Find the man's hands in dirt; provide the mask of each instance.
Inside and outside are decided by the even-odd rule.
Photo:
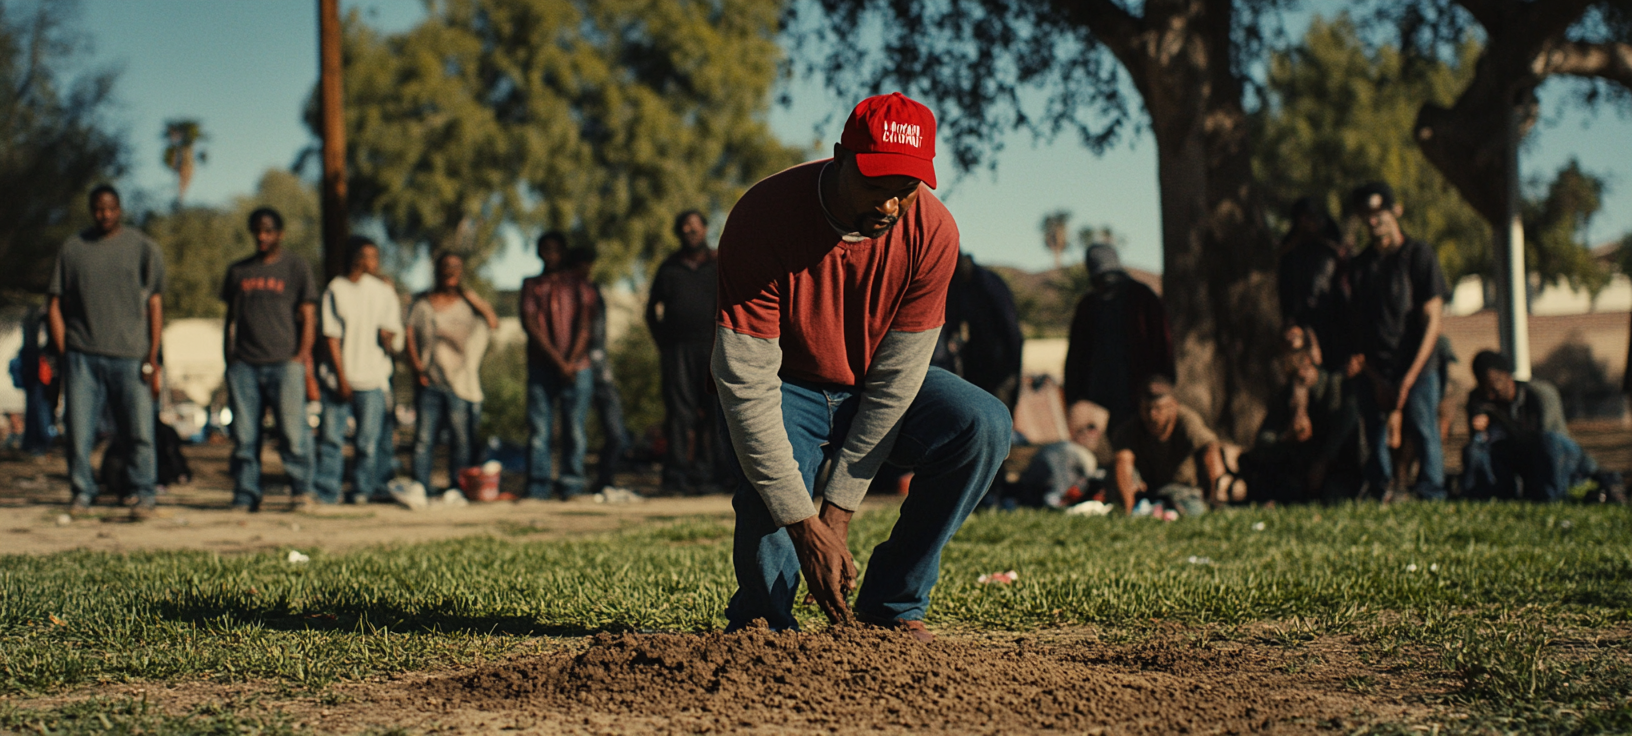
[[[848,623],[852,617],[847,601],[848,595],[856,588],[857,568],[847,546],[848,526],[852,512],[824,502],[820,514],[786,526],[800,563],[810,596],[832,623]]]

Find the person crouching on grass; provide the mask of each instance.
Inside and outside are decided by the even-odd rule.
[[[898,93],[865,99],[851,113],[832,158],[796,166],[756,183],[732,208],[718,249],[719,309],[712,363],[725,433],[730,437],[736,519],[733,560],[739,586],[726,611],[731,631],[763,618],[774,630],[798,628],[792,611],[801,572],[814,600],[832,623],[859,621],[904,630],[919,640],[933,639],[923,622],[943,548],[984,494],[1009,449],[1012,421],[1002,401],[949,372],[929,366],[945,313],[945,298],[960,250],[956,224],[944,205],[932,195],[935,121],[928,108]],[[847,600],[859,574],[847,545],[849,520],[884,462],[916,472],[891,536],[875,549],[852,611]],[[818,468],[831,462],[825,487],[816,488]],[[812,498],[818,489],[824,499],[819,514]]]

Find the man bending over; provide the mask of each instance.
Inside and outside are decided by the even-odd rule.
[[[932,194],[935,122],[928,108],[897,93],[869,98],[854,108],[832,159],[798,165],[755,184],[733,208],[722,234],[718,255],[720,308],[712,368],[734,454],[736,523],[733,556],[739,586],[726,611],[733,630],[763,618],[776,630],[797,627],[792,611],[801,571],[814,600],[834,623],[853,618],[847,599],[859,576],[846,542],[849,520],[883,462],[915,470],[912,488],[890,537],[875,549],[855,602],[854,617],[868,623],[902,629],[925,641],[933,637],[922,624],[943,548],[983,495],[1007,453],[1012,424],[1003,403],[948,371],[928,367],[944,317],[946,292],[958,258],[958,233],[951,214]],[[830,462],[824,487],[817,489],[818,469]],[[823,498],[819,514],[812,498],[818,489]]]

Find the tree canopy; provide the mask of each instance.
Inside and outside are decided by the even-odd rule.
[[[0,256],[0,299],[7,293],[44,292],[55,255],[66,236],[89,224],[85,195],[90,188],[123,172],[126,155],[125,143],[102,119],[117,74],[108,70],[94,70],[77,76],[63,73],[80,60],[83,43],[71,26],[73,4],[41,2],[31,15],[15,14],[15,5],[0,4],[0,193]]]
[[[778,143],[765,120],[781,54],[775,42],[779,5],[775,0],[449,0],[429,3],[426,21],[402,34],[379,35],[352,15],[345,24],[345,78],[349,205],[356,217],[377,218],[394,241],[463,250],[474,266],[493,252],[500,225],[567,230],[573,241],[597,246],[604,273],[622,273],[673,245],[672,217],[686,208],[725,211],[749,184],[799,160],[799,153]],[[313,104],[307,118],[316,130]]]

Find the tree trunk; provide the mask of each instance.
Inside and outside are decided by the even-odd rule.
[[[1222,434],[1244,443],[1255,433],[1275,384],[1274,370],[1280,321],[1276,308],[1274,245],[1263,220],[1262,196],[1252,173],[1250,138],[1240,82],[1230,67],[1230,26],[1233,9],[1229,0],[1149,0],[1139,31],[1109,45],[1131,74],[1148,110],[1157,147],[1163,235],[1163,297],[1174,334],[1180,396]],[[1096,32],[1104,40],[1113,34]]]

